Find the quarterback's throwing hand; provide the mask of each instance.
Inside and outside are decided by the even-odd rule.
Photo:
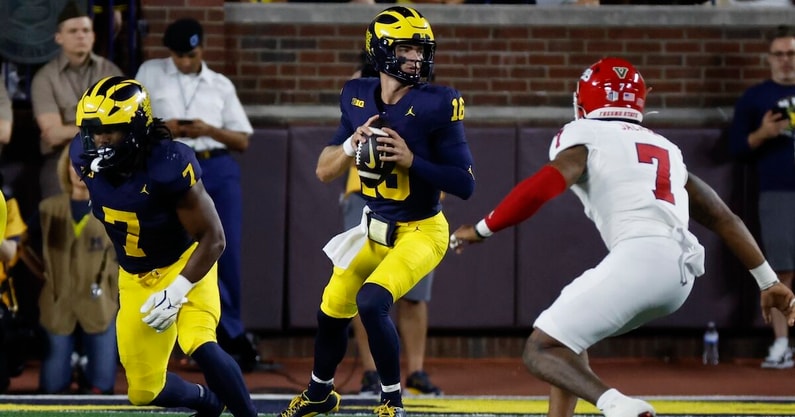
[[[166,289],[152,294],[140,308],[140,312],[144,314],[148,313],[142,320],[148,325],[158,332],[162,332],[169,328],[176,320],[179,310],[184,302],[188,301],[186,297],[187,293],[191,290],[194,284],[180,274]]]

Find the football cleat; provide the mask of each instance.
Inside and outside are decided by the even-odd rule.
[[[279,414],[280,417],[310,417],[322,414],[327,414],[339,411],[339,407],[341,399],[340,395],[336,392],[332,390],[324,400],[315,402],[310,400],[307,396],[306,390],[293,399],[287,409],[286,409]]]
[[[441,389],[434,385],[425,371],[416,371],[407,377],[406,383],[406,387],[409,392],[416,395],[442,395]]]
[[[379,376],[377,371],[369,370],[371,371],[365,371],[362,376],[360,394],[373,395],[380,395],[381,391],[381,384]]]
[[[767,369],[785,369],[792,368],[795,364],[795,360],[794,362],[791,347],[784,345],[780,345],[774,344],[769,349],[769,354],[762,363],[760,367]]]
[[[207,387],[198,383],[202,405],[192,417],[219,417],[225,409],[224,405],[216,395]]]
[[[373,412],[378,417],[406,417],[406,413],[404,408],[400,407],[390,406],[388,402],[377,406]]]
[[[605,417],[655,417],[656,413],[653,407],[645,401],[634,398],[624,397],[624,398],[608,406],[602,411]]]

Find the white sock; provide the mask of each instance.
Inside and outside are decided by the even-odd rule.
[[[334,381],[334,379],[333,378],[327,381],[322,380],[317,377],[316,377],[314,373],[311,374],[311,379],[315,382],[328,385],[332,385]]]
[[[776,346],[780,346],[785,347],[789,345],[789,341],[788,337],[780,337],[775,339],[774,344]]]
[[[597,408],[603,411],[609,405],[620,399],[626,398],[627,397],[615,389],[609,389],[602,394],[598,399],[596,404]]]
[[[401,385],[398,381],[398,383],[391,385],[385,385],[381,384],[382,390],[384,392],[389,392],[400,391],[401,389]]]

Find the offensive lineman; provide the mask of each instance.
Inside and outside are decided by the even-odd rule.
[[[570,188],[580,199],[588,216],[595,224],[610,252],[597,267],[584,273],[563,289],[559,297],[536,320],[523,354],[524,363],[535,376],[551,384],[548,416],[572,416],[578,397],[596,405],[607,417],[650,417],[656,415],[654,409],[644,401],[626,396],[606,385],[588,366],[586,348],[607,337],[625,333],[651,320],[675,312],[689,296],[695,278],[704,272],[704,249],[687,229],[690,217],[717,233],[755,278],[760,288],[763,318],[768,323],[773,306],[787,314],[790,327],[795,320],[791,306],[795,299],[792,292],[780,283],[748,230],[708,185],[687,171],[679,148],[662,136],[641,126],[647,89],[641,74],[626,60],[605,57],[582,73],[574,97],[577,120],[568,124],[553,138],[549,153],[551,162],[516,186],[490,214],[475,225],[462,225],[451,235],[451,246],[461,253],[463,243],[479,242],[498,231],[517,224],[531,216],[541,205]]]

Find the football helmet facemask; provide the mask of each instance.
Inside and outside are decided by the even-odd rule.
[[[84,93],[77,106],[76,115],[76,123],[80,128],[80,134],[83,145],[84,156],[90,163],[91,170],[97,172],[103,169],[125,165],[133,161],[135,155],[146,139],[153,121],[150,99],[145,87],[134,79],[117,76],[104,78],[93,85]],[[119,143],[96,146],[95,134],[109,133],[114,131],[123,131],[124,138]]]
[[[592,119],[624,119],[638,122],[642,122],[647,90],[642,76],[632,64],[620,58],[608,57],[597,62],[584,71],[577,84],[577,89],[573,96],[575,119],[587,118]]]
[[[378,14],[367,28],[365,42],[368,60],[377,71],[385,73],[407,84],[416,84],[423,78],[430,79],[433,71],[433,62],[436,45],[433,33],[429,22],[417,11],[409,7],[395,6],[387,9]],[[395,51],[395,46],[401,44],[409,44],[422,46],[423,52],[419,73],[408,73],[401,70],[401,66],[406,62],[405,58],[397,58]]]

